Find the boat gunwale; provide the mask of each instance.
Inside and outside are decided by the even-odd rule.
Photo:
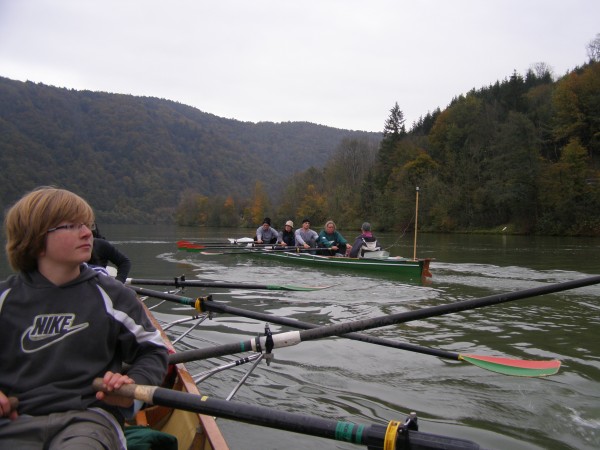
[[[384,259],[352,258],[309,254],[305,253],[283,252],[267,252],[248,250],[247,255],[256,256],[260,258],[271,259],[278,259],[296,263],[313,264],[322,267],[328,267],[337,269],[344,268],[375,271],[378,270],[385,271],[386,274],[403,277],[412,276],[417,276],[422,279],[431,277],[431,273],[429,269],[431,258],[424,258],[415,260],[409,259],[390,259],[395,257]],[[244,252],[239,255],[244,256]]]
[[[368,265],[398,267],[418,267],[425,259],[412,260],[406,259],[391,259],[397,257],[392,257],[383,259],[367,258],[354,258],[306,254],[304,253],[300,254],[292,252],[271,253],[267,252],[255,252],[249,251],[259,256],[266,256],[279,257],[291,259],[305,260],[325,263],[330,264],[338,264],[358,266],[363,265]]]

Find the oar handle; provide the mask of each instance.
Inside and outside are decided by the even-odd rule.
[[[153,386],[130,384],[124,384],[118,389],[111,391],[109,391],[104,383],[102,378],[95,378],[92,384],[94,390],[103,392],[109,395],[115,395],[128,398],[140,400],[148,404],[153,404],[153,396],[157,387]]]

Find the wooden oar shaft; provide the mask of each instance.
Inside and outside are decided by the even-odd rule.
[[[241,422],[299,433],[378,448],[383,448],[387,430],[386,426],[376,424],[372,425],[362,425],[346,421],[339,421],[277,410],[270,408],[194,395],[163,388],[130,384],[126,385],[113,393],[137,399],[149,404],[159,405],[234,420]],[[392,436],[400,445],[407,440],[416,447],[397,446],[397,448],[437,449],[442,448],[453,450],[480,449],[478,445],[470,441],[409,430],[408,436],[399,434]],[[102,390],[102,379],[96,379],[93,386],[97,390]]]
[[[419,187],[416,187],[416,193],[415,220],[414,235],[413,256],[413,260],[417,260],[416,254],[417,244],[417,240],[418,218],[418,207],[419,191]]]

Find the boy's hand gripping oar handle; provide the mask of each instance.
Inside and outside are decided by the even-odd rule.
[[[92,385],[95,390],[104,392],[110,395],[117,395],[128,398],[140,400],[148,404],[153,404],[153,396],[157,386],[152,386],[132,384],[124,384],[120,388],[113,391],[107,391],[102,378],[95,378]]]

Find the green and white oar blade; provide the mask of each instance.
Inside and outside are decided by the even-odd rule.
[[[484,369],[503,374],[512,376],[531,377],[539,377],[552,375],[557,373],[561,365],[560,361],[556,360],[537,361],[513,359],[501,357],[484,356],[476,355],[466,355],[460,354],[459,359],[470,363]]]
[[[298,291],[313,291],[317,290],[328,289],[334,285],[316,286],[306,286],[284,285],[267,285],[267,290],[275,290]]]

